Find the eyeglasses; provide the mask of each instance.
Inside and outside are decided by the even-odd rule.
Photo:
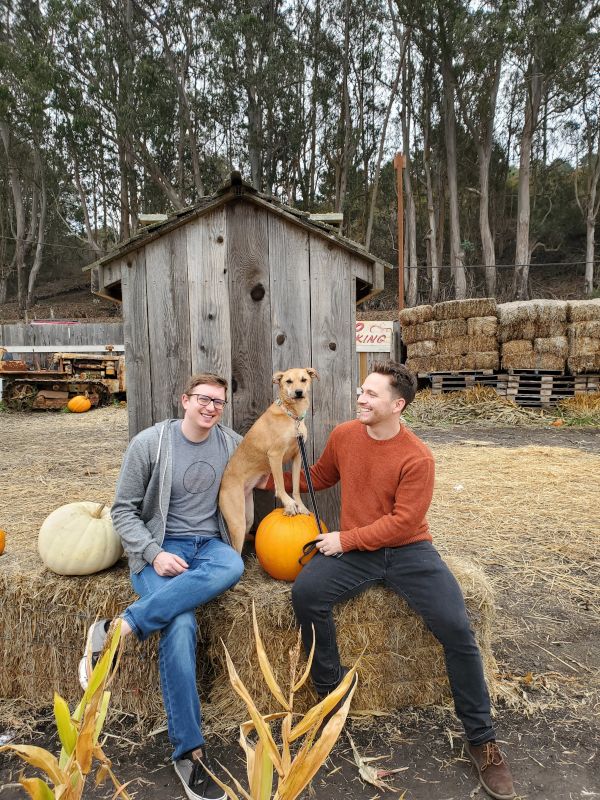
[[[218,398],[214,398],[200,394],[189,394],[188,397],[195,397],[197,400],[197,404],[202,407],[208,407],[211,402],[216,410],[222,410],[228,401]]]

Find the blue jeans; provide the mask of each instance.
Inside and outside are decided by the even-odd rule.
[[[312,628],[314,624],[316,643],[311,673],[318,695],[325,695],[338,684],[344,673],[340,660],[332,611],[334,605],[357,595],[376,584],[383,584],[405,599],[411,608],[422,617],[430,630],[443,647],[448,675],[457,715],[463,723],[468,741],[477,746],[496,737],[491,723],[489,694],[485,682],[480,654],[467,615],[461,588],[431,542],[424,541],[396,548],[386,548],[374,551],[349,551],[338,559],[317,553],[301,571],[292,588],[292,600],[295,613],[301,627],[304,646],[308,654],[312,645]]]
[[[196,628],[195,609],[216,597],[238,582],[243,572],[243,561],[236,551],[220,539],[200,536],[184,537],[165,537],[162,548],[184,559],[188,565],[188,571],[173,577],[158,576],[152,565],[147,565],[140,573],[131,575],[132,585],[140,599],[129,606],[122,615],[138,638],[143,641],[154,632],[160,632],[159,651],[159,667],[162,692],[167,718],[169,738],[174,747],[173,760],[179,759],[183,754],[205,744],[201,728],[201,712],[196,680]]]

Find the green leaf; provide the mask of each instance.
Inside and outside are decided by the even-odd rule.
[[[55,794],[45,782],[39,778],[21,778],[19,782],[24,788],[32,800],[55,800]]]
[[[54,713],[57,730],[63,749],[67,756],[70,756],[75,747],[77,736],[77,730],[71,719],[70,712],[66,701],[56,693],[54,695]]]

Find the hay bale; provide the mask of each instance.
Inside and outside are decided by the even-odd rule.
[[[559,356],[549,353],[535,353],[534,366],[535,369],[546,370],[559,371],[563,372],[565,369],[565,357]]]
[[[423,340],[407,345],[407,355],[408,359],[418,358],[431,356],[437,354],[437,343],[432,340]]]
[[[473,337],[479,337],[483,336],[488,337],[496,337],[498,328],[498,320],[496,316],[485,316],[481,317],[472,317],[467,320],[467,335]]]
[[[441,355],[463,355],[470,351],[470,339],[466,336],[456,336],[458,337],[446,338],[441,338],[437,340],[438,353]]]
[[[528,320],[515,324],[504,326],[499,322],[498,334],[498,342],[503,343],[508,341],[521,340],[534,340],[537,330],[535,321]]]
[[[386,588],[374,587],[361,595],[335,607],[339,649],[343,664],[352,664],[367,646],[359,671],[360,680],[353,702],[353,711],[389,711],[410,705],[423,706],[449,699],[449,692],[442,649],[424,624],[409,608],[405,601]],[[227,676],[222,638],[242,679],[262,713],[277,710],[258,667],[252,634],[252,605],[254,601],[263,642],[279,683],[287,688],[289,681],[288,649],[296,643],[298,633],[290,600],[291,585],[269,579],[252,557],[241,582],[221,598],[219,604],[211,604],[208,612],[211,635],[208,647],[210,661],[216,665],[216,675],[210,696],[211,708],[233,723],[246,718],[246,711],[241,701],[233,695]],[[492,590],[485,575],[470,562],[448,557],[447,562],[462,588],[471,620],[481,650],[487,682],[493,695],[495,686],[495,664],[491,649],[491,637],[494,609]],[[296,711],[303,712],[316,700],[311,688],[305,687],[297,696]]]
[[[457,336],[452,338],[441,338],[436,341],[439,355],[464,355],[477,352],[486,352],[497,351],[497,341],[495,337],[480,336],[480,337]]]
[[[542,338],[565,337],[567,334],[567,323],[559,320],[545,319],[540,319],[535,324],[535,331],[534,338]]]
[[[82,692],[78,682],[78,664],[83,652],[87,628],[98,617],[114,617],[135,599],[129,579],[129,572],[123,561],[110,570],[94,575],[82,577],[58,576],[46,569],[34,552],[14,551],[3,555],[0,564],[0,592],[3,598],[0,622],[0,696],[7,698],[21,698],[38,707],[50,703],[53,689],[57,691],[73,706],[81,697]],[[112,706],[137,716],[149,726],[154,726],[164,718],[161,692],[159,687],[157,637],[152,637],[141,645],[130,636],[123,654],[118,679],[112,687]],[[14,640],[18,630],[18,646]]]
[[[401,328],[401,334],[403,342],[407,345],[412,344],[418,341],[432,340],[436,338],[436,323],[432,321],[405,326]]]
[[[492,298],[473,298],[475,299],[455,300],[437,303],[433,308],[435,320],[465,319],[472,317],[496,316],[496,300]]]
[[[463,364],[462,369],[467,370],[485,370],[489,369],[494,370],[498,370],[500,365],[500,356],[498,350],[486,352],[474,352],[463,356]]]
[[[574,340],[583,337],[595,338],[600,339],[600,319],[594,320],[571,323],[568,327],[568,334],[569,340]]]
[[[527,356],[533,353],[533,342],[528,340],[514,340],[503,343],[501,348],[502,358],[509,357],[509,358],[521,356]]]
[[[533,348],[533,342],[529,340],[514,340],[503,343],[501,349],[501,361],[503,369],[535,369],[535,354]]]
[[[573,323],[593,321],[600,321],[600,298],[585,300],[576,300],[568,301],[567,308],[567,316],[568,322]]]
[[[407,359],[405,366],[416,375],[435,371],[435,360],[438,356],[431,356],[425,357]]]
[[[545,299],[537,299],[533,301],[536,311],[536,322],[549,322],[566,324],[568,315],[568,302],[563,300]]]
[[[596,373],[600,372],[600,354],[594,355],[590,354],[588,355],[569,356],[567,360],[567,365],[570,372],[574,375],[585,373]]]
[[[600,339],[590,337],[580,336],[580,337],[569,339],[569,355],[576,357],[583,357],[600,355]]]
[[[554,356],[558,358],[566,359],[569,350],[569,346],[567,338],[563,336],[554,336],[556,337],[542,338],[538,338],[534,339],[534,351],[539,354],[546,354]]]
[[[538,311],[537,307],[533,301],[517,301],[503,304],[497,305],[498,327],[498,338],[501,343],[516,340],[520,340],[533,339],[536,331],[535,325],[537,318]]]
[[[467,322],[463,319],[451,319],[444,321],[439,321],[435,323],[435,334],[433,338],[439,341],[441,339],[447,339],[467,335]]]
[[[442,354],[433,357],[433,365],[430,371],[443,372],[454,372],[459,371],[464,368],[463,365],[463,356],[461,355]]]
[[[428,322],[434,319],[433,307],[430,305],[422,305],[414,307],[402,309],[399,313],[399,319],[402,326],[408,326],[420,323]]]

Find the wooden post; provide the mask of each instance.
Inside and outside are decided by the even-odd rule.
[[[396,171],[397,185],[397,216],[398,238],[398,260],[399,282],[399,310],[404,309],[404,214],[403,191],[403,169],[406,165],[406,161],[405,156],[401,153],[397,153],[394,159],[394,167]]]

